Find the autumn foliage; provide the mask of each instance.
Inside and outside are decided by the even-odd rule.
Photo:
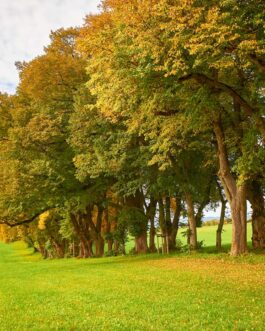
[[[0,94],[0,203],[1,237],[8,241],[19,236],[32,245],[46,257],[62,257],[68,255],[86,257],[103,255],[106,243],[109,255],[123,253],[128,235],[135,237],[135,253],[155,252],[157,248],[155,238],[157,232],[161,233],[169,250],[177,249],[176,240],[180,220],[187,220],[187,243],[191,249],[198,249],[197,227],[201,226],[205,208],[222,206],[217,235],[217,248],[221,249],[221,236],[226,207],[230,208],[233,227],[231,255],[239,255],[247,252],[247,200],[252,205],[252,245],[254,249],[265,249],[265,214],[264,199],[265,179],[265,3],[261,0],[176,1],[166,0],[104,0],[101,5],[99,14],[87,16],[85,23],[81,28],[60,29],[51,33],[50,45],[45,48],[44,54],[27,63],[17,63],[21,81],[14,96]]]

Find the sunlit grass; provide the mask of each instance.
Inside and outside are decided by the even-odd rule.
[[[75,259],[53,260],[40,260],[39,255],[33,255],[22,242],[10,245],[0,244],[0,271],[2,276],[0,286],[0,330],[198,330],[264,330],[265,320],[265,257],[252,254],[244,258],[232,258],[223,252],[219,255],[205,253],[172,255],[166,257],[161,255],[118,257],[85,260]]]

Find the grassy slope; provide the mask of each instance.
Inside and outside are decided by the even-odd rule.
[[[265,320],[265,257],[261,255],[235,259],[223,253],[218,255],[204,253],[193,255],[180,255],[165,257],[154,255],[135,257],[119,257],[85,260],[74,259],[46,261],[40,260],[39,255],[32,255],[22,242],[6,246],[0,243],[0,330],[140,330],[264,330]]]

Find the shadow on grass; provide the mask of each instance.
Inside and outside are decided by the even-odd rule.
[[[180,251],[175,251],[169,254],[163,254],[153,253],[137,255],[133,255],[117,256],[97,258],[81,259],[76,258],[60,259],[51,259],[44,260],[41,258],[39,253],[34,253],[33,249],[23,247],[22,245],[12,245],[13,250],[11,260],[19,257],[26,262],[40,262],[45,264],[49,263],[53,267],[60,267],[64,266],[71,269],[71,267],[75,268],[76,264],[85,268],[94,267],[92,266],[98,267],[108,265],[121,265],[148,261],[174,258],[181,259],[185,258],[192,259],[211,259],[243,262],[248,263],[258,263],[265,262],[265,252],[254,252],[251,248],[251,242],[248,243],[250,253],[236,258],[229,255],[231,244],[226,244],[222,246],[222,250],[218,252],[215,246],[204,247],[197,251],[186,252]]]

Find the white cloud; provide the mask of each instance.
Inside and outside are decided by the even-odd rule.
[[[0,91],[10,93],[14,92],[18,82],[18,75],[14,63],[17,61],[27,61],[42,53],[43,47],[49,43],[49,35],[51,30],[55,30],[61,27],[65,27],[82,25],[83,19],[87,14],[96,12],[100,0],[8,0],[0,0]]]

